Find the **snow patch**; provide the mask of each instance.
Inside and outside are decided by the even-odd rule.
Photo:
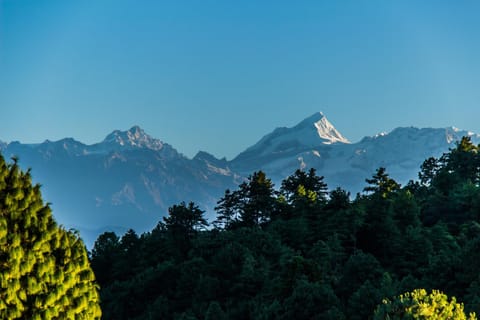
[[[376,138],[383,137],[388,135],[388,133],[386,132],[381,132],[377,134],[373,137]]]
[[[216,167],[212,165],[209,163],[207,163],[207,166],[210,171],[220,174],[220,175],[229,176],[231,175],[231,171],[227,169]]]

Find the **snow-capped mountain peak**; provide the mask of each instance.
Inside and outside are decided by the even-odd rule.
[[[0,142],[0,150],[6,160],[17,155],[21,160],[20,164],[26,168],[32,167],[37,180],[45,183],[47,198],[60,208],[58,218],[61,223],[81,230],[83,237],[88,234],[95,237],[113,224],[122,228],[133,228],[139,231],[150,230],[158,221],[158,213],[166,213],[168,206],[183,201],[194,201],[213,214],[216,201],[227,188],[233,189],[254,171],[263,170],[278,186],[281,181],[299,169],[315,168],[331,189],[340,187],[355,194],[365,188],[365,180],[380,167],[385,167],[392,178],[403,185],[411,179],[415,179],[423,161],[429,157],[439,157],[464,136],[470,136],[474,144],[480,143],[480,135],[455,128],[427,128],[401,127],[385,133],[367,137],[356,143],[349,143],[335,128],[322,113],[318,112],[291,127],[280,127],[267,134],[254,145],[241,153],[234,160],[219,159],[206,152],[200,152],[192,159],[188,159],[168,144],[152,137],[136,126],[125,131],[115,130],[101,142],[89,146],[71,138],[34,144],[23,144],[19,142]],[[96,239],[90,238],[90,245]]]
[[[164,144],[163,142],[150,136],[151,135],[146,134],[144,130],[138,126],[132,126],[129,130],[125,131],[116,130],[111,133],[104,139],[103,144],[114,144],[118,145],[122,147],[139,148],[145,148],[155,150],[159,150],[163,148]]]
[[[234,163],[239,163],[248,159],[253,159],[259,156],[268,157],[277,157],[281,154],[290,154],[302,152],[306,150],[311,150],[322,145],[329,145],[337,143],[346,144],[350,143],[328,120],[322,112],[318,112],[298,123],[296,126],[288,128],[284,127],[275,129],[274,131],[268,134],[255,144],[240,154],[234,159]]]
[[[350,143],[333,125],[322,112],[317,112],[299,123],[295,126],[286,130],[290,136],[294,136],[304,145],[314,147],[322,144],[345,143]]]
[[[342,143],[350,143],[350,141],[343,136],[333,125],[322,112],[317,112],[302,121],[292,129],[299,131],[303,129],[311,129],[315,128],[317,134],[323,144],[330,144],[339,142]]]
[[[314,123],[314,125],[320,138],[326,140],[322,143],[329,144],[338,142],[345,143],[350,143],[349,140],[344,137],[328,120],[320,111],[321,119]]]

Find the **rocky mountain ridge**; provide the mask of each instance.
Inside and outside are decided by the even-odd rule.
[[[230,161],[217,158],[202,150],[192,159],[187,158],[170,145],[145,133],[138,125],[126,131],[115,130],[99,143],[87,145],[71,138],[34,144],[10,143],[0,142],[0,150],[6,158],[17,156],[23,168],[31,167],[34,180],[42,183],[44,198],[52,204],[54,214],[59,222],[68,227],[78,228],[90,245],[100,231],[111,229],[122,231],[130,227],[140,232],[151,229],[167,212],[168,207],[181,201],[194,201],[212,217],[216,202],[227,188],[233,189],[254,171],[263,170],[277,183],[298,169],[316,168],[318,174],[323,176],[331,189],[339,186],[355,194],[363,189],[366,179],[380,166],[386,167],[390,176],[403,184],[416,177],[422,161],[431,156],[439,156],[450,148],[465,135],[470,136],[477,145],[480,141],[480,135],[454,128],[416,128],[412,127],[396,128],[390,132],[367,137],[353,144],[341,134],[322,113],[316,113],[291,128],[277,128]]]

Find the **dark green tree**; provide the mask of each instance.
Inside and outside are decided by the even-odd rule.
[[[292,293],[284,302],[284,311],[283,316],[279,319],[297,319],[301,320],[314,319],[344,319],[344,314],[340,311],[341,307],[340,302],[333,291],[330,286],[323,284],[310,282],[305,279],[301,279],[296,282]]]
[[[231,192],[230,189],[226,189],[224,196],[217,203],[215,210],[217,213],[217,218],[214,222],[215,227],[220,228],[227,229],[231,229],[234,225],[238,223],[239,219],[239,208],[240,202],[238,198],[239,194],[238,192]]]
[[[217,218],[214,224],[219,227],[230,229],[245,226],[245,227],[262,226],[271,220],[274,214],[276,206],[276,200],[274,186],[271,180],[267,178],[264,172],[258,171],[249,176],[248,179],[240,184],[238,190],[232,192],[229,190],[226,191],[224,197],[219,200],[215,209],[217,212]]]
[[[464,182],[469,181],[476,184],[479,180],[480,167],[479,148],[472,143],[470,137],[466,137],[463,137],[459,143],[457,143],[456,148],[450,150],[450,152],[444,155],[445,168],[449,173],[454,174],[460,181]]]
[[[140,240],[137,234],[133,229],[129,229],[122,237],[119,242],[118,248],[119,250],[117,260],[117,262],[114,267],[113,272],[114,278],[118,280],[128,279],[134,276],[139,268],[141,263],[140,258],[141,251],[140,244]]]
[[[363,223],[359,228],[357,235],[358,247],[367,252],[371,253],[383,263],[389,263],[396,253],[400,232],[395,220],[394,200],[398,195],[400,188],[399,184],[389,177],[384,168],[379,168],[374,176],[370,179],[365,179],[370,185],[364,188],[365,191],[371,193],[356,200],[356,204],[362,208],[365,212]]]
[[[337,237],[349,251],[353,252],[356,248],[357,229],[363,224],[363,216],[361,211],[357,210],[356,206],[354,206],[350,200],[350,193],[340,188],[331,191],[329,199],[325,207],[326,212],[323,219],[320,221],[320,225],[324,228],[323,234],[325,234],[329,237]]]
[[[207,222],[203,215],[205,213],[191,201],[187,206],[183,201],[181,204],[170,207],[168,211],[168,216],[163,218],[166,228],[173,245],[172,247],[178,255],[179,253],[182,257],[186,255],[191,247],[191,241],[196,236],[199,231],[208,226]]]
[[[205,315],[205,320],[227,320],[227,317],[225,313],[218,302],[216,301],[212,301],[209,305],[209,306]]]
[[[340,210],[345,210],[350,208],[351,206],[350,197],[350,193],[340,188],[336,188],[330,192],[330,198],[327,205],[327,209],[329,209],[333,211]]]
[[[247,180],[241,184],[236,192],[238,203],[237,208],[241,227],[242,226],[250,227],[257,226],[261,226],[269,222],[273,215],[275,210],[275,206],[276,202],[274,186],[271,180],[266,175],[263,171],[258,171],[249,176]]]
[[[5,319],[100,319],[101,313],[99,305],[98,287],[88,259],[86,249],[78,234],[59,227],[54,220],[49,206],[43,203],[39,185],[32,185],[30,172],[21,172],[16,160],[11,164],[7,164],[2,156],[0,156],[0,318]]]
[[[440,167],[439,162],[435,157],[430,157],[423,162],[421,166],[421,170],[418,175],[420,180],[420,183],[425,186],[429,186],[436,175]]]
[[[395,294],[395,285],[391,277],[388,273],[384,273],[380,279],[367,280],[351,295],[348,301],[346,315],[349,320],[358,320],[369,319],[374,311],[378,301],[387,296],[391,296]]]
[[[119,237],[113,232],[105,232],[99,236],[95,242],[91,254],[91,261],[92,267],[95,271],[96,276],[98,281],[101,286],[105,286],[110,283],[114,281],[114,264],[118,262],[118,259],[120,255],[120,248]]]
[[[359,251],[349,257],[344,266],[342,277],[340,280],[338,293],[340,298],[343,298],[345,302],[354,292],[358,290],[363,283],[368,280],[372,283],[377,283],[381,278],[384,271],[378,260],[370,254]]]
[[[420,218],[420,207],[415,198],[413,194],[408,190],[402,189],[393,200],[392,207],[393,213],[393,218],[401,232],[404,232],[408,226],[419,227],[421,223]]]
[[[208,226],[207,220],[203,217],[204,211],[200,210],[198,206],[191,202],[187,205],[183,202],[181,204],[170,207],[168,211],[168,216],[163,218],[165,224],[167,229],[175,233],[178,233],[190,237],[194,235],[203,228]]]

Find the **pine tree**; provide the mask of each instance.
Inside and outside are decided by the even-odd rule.
[[[200,230],[207,227],[208,223],[203,215],[205,213],[191,201],[187,206],[184,201],[178,205],[174,205],[168,209],[168,216],[163,218],[172,246],[175,254],[179,254],[179,258],[185,258],[191,247],[192,240],[199,231]]]
[[[240,219],[243,225],[248,227],[259,226],[267,223],[271,218],[274,213],[275,201],[274,192],[274,185],[264,172],[258,171],[249,176],[247,181],[241,184],[238,191],[239,195],[239,203]]]
[[[217,202],[217,206],[214,208],[217,213],[217,218],[213,223],[215,227],[220,229],[222,228],[226,229],[230,229],[236,223],[238,223],[238,207],[239,205],[238,192],[232,192],[228,189],[227,189],[224,196]]]
[[[440,167],[439,162],[439,160],[433,157],[430,157],[423,162],[421,166],[421,170],[418,175],[421,184],[425,186],[429,186],[436,175],[437,174]]]
[[[115,263],[119,260],[120,252],[120,238],[113,232],[103,232],[97,239],[91,252],[91,263],[92,267],[95,271],[96,278],[101,287],[105,287],[111,283],[116,275],[113,271]]]
[[[400,190],[400,185],[394,180],[390,178],[386,172],[386,168],[380,167],[372,177],[371,179],[366,179],[366,182],[370,185],[364,188],[364,192],[372,192],[375,196],[375,194],[379,195],[383,198],[387,198],[390,193]]]
[[[32,185],[30,172],[21,172],[16,160],[8,165],[0,154],[0,319],[101,319],[98,290],[93,272],[90,267],[85,246],[77,233],[68,231],[57,225],[52,216],[51,210],[48,205],[43,203],[39,185]]]

